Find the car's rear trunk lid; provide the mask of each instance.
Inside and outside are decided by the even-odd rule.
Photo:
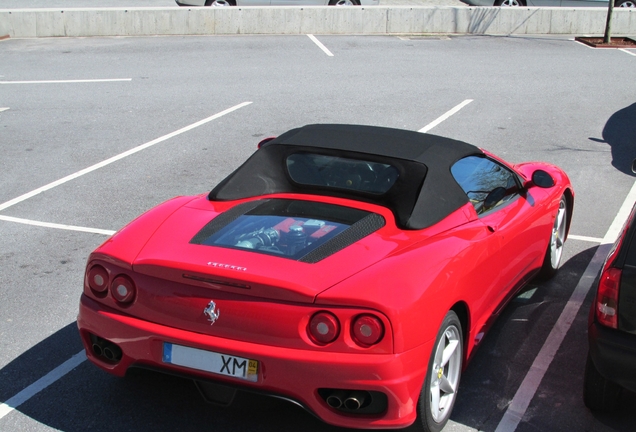
[[[266,206],[259,204],[236,211],[237,206],[221,214],[191,206],[184,206],[167,219],[143,248],[132,265],[136,272],[180,283],[251,296],[284,301],[310,303],[321,292],[383,258],[396,248],[396,244],[375,232],[384,225],[384,218],[378,214],[332,205],[314,210],[322,203],[289,207],[290,200],[267,200]],[[296,231],[304,230],[305,248],[293,245],[292,234],[297,235]]]

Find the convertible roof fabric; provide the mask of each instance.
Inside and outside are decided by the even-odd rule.
[[[213,189],[207,197],[211,200],[234,200],[276,193],[307,193],[340,197],[374,203],[387,207],[394,213],[398,226],[405,229],[422,229],[437,223],[469,201],[467,196],[452,176],[450,168],[456,161],[471,155],[484,155],[480,149],[464,142],[429,134],[404,130],[371,126],[316,124],[293,129],[268,142],[252,155],[248,160]],[[390,164],[398,169],[400,174],[395,184],[384,194],[378,195],[347,189],[301,185],[292,181],[287,173],[286,157],[297,152],[309,152]]]

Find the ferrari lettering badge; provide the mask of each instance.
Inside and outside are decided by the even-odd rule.
[[[237,266],[233,265],[220,263],[216,262],[208,262],[207,265],[216,268],[227,269],[232,270],[243,271],[247,271],[246,267]]]
[[[214,301],[210,301],[206,308],[204,310],[204,315],[206,315],[212,326],[215,322],[219,317],[220,315],[220,311],[216,306],[216,305]]]

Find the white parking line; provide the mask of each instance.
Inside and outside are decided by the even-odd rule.
[[[569,39],[579,44],[591,49],[600,49],[595,47],[594,47],[576,40],[574,39]],[[636,53],[629,51],[626,49],[622,48],[618,48],[618,50],[626,53],[633,56],[636,56]],[[602,49],[607,49],[605,48],[599,48]]]
[[[610,249],[628,217],[636,199],[636,183],[634,183],[622,206],[583,274],[569,300],[521,384],[498,425],[495,432],[514,432],[521,421],[542,380],[550,365],[565,336],[572,324],[584,300],[599,272]]]
[[[26,200],[38,194],[51,189],[62,184],[103,167],[145,149],[202,125],[214,120],[248,105],[253,102],[244,102],[235,106],[197,122],[134,148],[84,169],[41,187],[2,204],[0,204],[0,211]]]
[[[324,52],[329,56],[334,56],[330,51],[330,50],[325,47],[316,37],[311,34],[307,34],[308,37]]]
[[[2,112],[10,109],[7,107],[0,107],[0,112]]]
[[[100,79],[66,80],[53,80],[31,81],[0,81],[0,84],[56,84],[63,83],[61,84],[70,83],[90,83],[113,82],[132,81],[132,78],[124,78],[122,79]]]
[[[0,405],[0,419],[1,419],[10,413],[16,408],[44,389],[58,380],[71,371],[87,359],[83,350],[82,350],[56,368],[9,399]]]
[[[570,239],[575,240],[590,242],[595,243],[600,243],[604,240],[603,239],[594,237],[583,236],[575,235],[568,234],[567,239],[570,240]]]
[[[594,47],[579,41],[574,39],[570,39],[573,40],[578,44],[581,45],[590,49],[598,49]]]
[[[13,205],[68,181],[107,165],[158,143],[195,128],[248,105],[253,102],[244,102],[179,130],[132,149],[71,175],[0,205],[0,211]],[[83,350],[82,350],[41,378],[4,402],[0,404],[0,420],[26,401],[64,376],[87,359]],[[112,235],[114,231],[42,222],[0,215],[1,220],[45,227],[78,231],[108,235]]]
[[[0,215],[0,220],[18,223],[35,226],[58,229],[100,234],[109,236],[114,234],[117,231],[76,226],[44,222],[7,216]]]
[[[464,107],[473,101],[472,99],[467,99],[444,114],[418,131],[418,132],[425,133],[432,129],[459,111]]]

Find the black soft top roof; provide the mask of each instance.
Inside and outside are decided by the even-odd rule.
[[[404,130],[371,126],[316,124],[293,129],[268,142],[210,192],[209,200],[233,200],[275,193],[307,193],[348,198],[378,204],[389,208],[394,213],[398,226],[407,229],[422,229],[440,221],[469,201],[467,196],[451,175],[450,168],[455,162],[469,155],[483,155],[482,151],[475,146],[459,141],[434,135]],[[290,179],[286,166],[286,157],[297,152],[308,152],[389,164],[397,168],[400,173],[396,182],[385,194],[379,195],[347,189],[301,185]]]

